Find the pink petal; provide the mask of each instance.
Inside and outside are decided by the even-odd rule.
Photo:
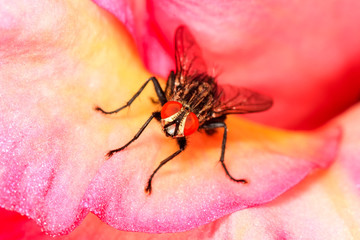
[[[290,239],[296,238],[311,239],[358,239],[360,236],[360,206],[359,202],[360,194],[360,180],[359,175],[360,167],[359,163],[360,159],[360,151],[359,147],[360,133],[360,129],[358,125],[358,121],[360,114],[360,105],[358,104],[331,122],[330,126],[341,126],[344,131],[337,159],[333,165],[325,171],[321,171],[308,177],[298,185],[275,200],[258,208],[249,209],[232,214],[228,222],[231,225],[226,229],[238,229],[245,225],[250,221],[254,223],[250,227],[238,232],[237,236],[234,230],[233,239],[240,239],[239,235],[243,239],[252,239],[256,237],[264,240],[268,237]]]
[[[359,146],[360,138],[360,127],[358,123],[360,115],[360,104],[358,103],[346,112],[333,121],[335,125],[341,125],[344,130],[344,138],[342,142],[341,150],[338,155],[338,157],[341,167],[341,171],[345,171],[345,176],[346,174],[348,180],[354,183],[360,195],[360,174],[359,176],[360,168],[360,144]]]
[[[359,214],[358,197],[353,194],[354,186],[343,180],[348,179],[346,175],[338,175],[341,165],[336,163],[329,171],[317,173],[271,203],[261,207],[240,211],[211,223],[187,232],[160,235],[154,234],[132,233],[118,231],[101,222],[94,216],[88,215],[78,229],[66,237],[66,239],[121,239],[125,240],[136,239],[186,239],[190,238],[199,239],[227,239],[280,238],[296,238],[300,236],[311,239],[343,239],[358,235],[359,224],[356,220]],[[33,221],[10,212],[0,210],[0,239],[22,239],[26,238],[37,239],[49,239],[49,237],[43,234]],[[353,112],[347,115],[356,116]],[[346,137],[343,141],[349,143]],[[58,237],[54,239],[63,239],[63,237]],[[346,121],[351,119],[346,116]]]
[[[275,104],[271,111],[249,116],[249,118],[279,127],[307,129],[319,126],[357,101],[360,91],[358,82],[360,57],[360,33],[357,29],[360,21],[360,2],[356,0],[314,2],[310,0],[304,1],[223,1],[219,0],[205,1],[157,1],[139,1],[135,4],[128,3],[132,12],[136,14],[132,21],[123,21],[131,31],[135,39],[148,68],[154,73],[158,73],[165,77],[172,68],[173,55],[172,42],[174,29],[181,24],[187,24],[193,32],[201,46],[205,57],[210,67],[214,67],[220,74],[219,81],[257,89],[274,96]],[[124,3],[129,1],[93,0],[122,20],[123,15],[129,13],[129,7],[122,9],[117,7],[119,2]]]
[[[227,146],[226,161],[234,176],[240,176],[250,180],[248,186],[232,182],[226,177],[220,165],[216,165],[220,151],[219,147],[221,140],[220,136],[213,138],[198,135],[190,139],[191,144],[186,152],[167,165],[157,174],[153,183],[154,193],[148,198],[143,192],[144,184],[149,176],[160,160],[176,150],[175,146],[166,141],[161,139],[157,129],[148,130],[136,145],[117,155],[103,165],[87,191],[83,204],[103,220],[118,229],[129,231],[156,232],[167,232],[184,231],[207,223],[225,215],[244,208],[258,205],[270,201],[298,182],[316,167],[327,167],[336,153],[338,133],[337,129],[315,136],[293,135],[285,133],[275,134],[270,130],[260,129],[240,121],[230,121],[231,137]],[[142,143],[145,149],[140,153]],[[148,149],[155,149],[154,153]]]
[[[130,110],[109,118],[92,110],[96,104],[106,109],[113,109],[128,100],[150,74],[144,71],[136,55],[134,46],[124,29],[111,17],[89,2],[64,3],[49,1],[39,1],[30,6],[25,1],[16,1],[0,8],[0,26],[7,33],[0,36],[1,47],[0,92],[1,97],[0,140],[1,144],[0,167],[0,206],[7,209],[14,210],[33,219],[49,234],[65,234],[72,230],[92,211],[108,224],[123,230],[158,232],[184,231],[212,221],[234,211],[270,201],[297,183],[315,168],[326,167],[332,162],[336,153],[340,132],[338,128],[312,133],[287,132],[258,126],[233,117],[228,120],[229,133],[226,155],[226,163],[233,176],[246,178],[251,181],[246,186],[229,181],[218,162],[220,151],[221,133],[211,137],[198,133],[189,139],[189,149],[159,171],[154,179],[152,196],[146,196],[143,190],[148,177],[161,160],[177,149],[175,143],[165,138],[158,124],[152,123],[139,139],[126,150],[105,161],[104,154],[109,150],[120,146],[129,140],[156,107],[148,99],[155,94],[150,90],[146,91]]]
[[[303,238],[308,239],[357,239],[360,235],[360,222],[358,178],[355,173],[359,172],[356,164],[359,160],[359,150],[355,146],[359,139],[360,134],[356,123],[360,112],[360,106],[358,105],[334,121],[334,125],[342,125],[345,131],[337,162],[325,171],[320,171],[307,178],[295,187],[272,202],[259,207],[252,208],[237,212],[208,224],[187,232],[156,235],[158,234],[133,233],[118,231],[101,222],[92,215],[88,215],[79,228],[69,235],[67,239],[100,239],[118,238],[123,240],[138,239],[204,239],[275,239]],[[12,213],[0,210],[0,227],[1,239],[13,237],[30,236],[34,239],[47,239],[34,224],[25,218]]]
[[[67,236],[67,239],[120,239],[124,240],[141,239],[223,239],[297,239],[301,237],[305,239],[357,239],[360,235],[360,226],[359,195],[355,189],[355,185],[347,180],[346,172],[341,171],[342,165],[337,163],[328,170],[319,172],[311,176],[286,193],[270,203],[259,207],[242,210],[190,231],[178,233],[158,234],[152,234],[125,232],[118,231],[102,222],[90,213],[76,230]],[[31,234],[38,236],[39,229],[23,217],[22,218],[13,214],[0,212],[0,223],[12,223],[6,225],[3,229],[15,229],[17,230],[6,234]]]
[[[39,226],[32,220],[15,212],[5,210],[0,208],[0,239],[8,240],[17,239],[45,240],[55,239],[51,237],[42,232]],[[57,239],[63,238],[62,236]]]

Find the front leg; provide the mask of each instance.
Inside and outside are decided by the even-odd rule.
[[[232,180],[236,182],[247,183],[247,180],[243,179],[235,179],[229,172],[224,162],[225,149],[226,145],[227,135],[227,127],[225,123],[226,122],[213,122],[211,123],[205,124],[201,126],[201,128],[206,130],[209,129],[224,128],[223,141],[222,140],[221,153],[220,161],[222,165],[222,166],[224,169],[227,176]]]
[[[155,77],[152,77],[147,80],[135,94],[125,105],[115,110],[111,111],[106,111],[99,107],[98,106],[96,107],[95,108],[96,111],[99,111],[105,114],[112,114],[116,113],[120,111],[126,107],[129,107],[132,103],[141,93],[148,83],[148,82],[152,81],[154,85],[155,91],[159,100],[162,106],[163,105],[167,102],[167,100],[165,94],[160,85],[158,81]]]
[[[154,176],[161,167],[165,164],[171,160],[185,149],[186,145],[186,141],[185,137],[184,137],[176,139],[179,146],[179,150],[178,150],[168,157],[160,162],[159,166],[155,169],[149,178],[148,181],[147,185],[144,191],[150,195],[152,190],[152,180]]]
[[[161,117],[160,112],[154,112],[143,125],[136,134],[128,143],[121,147],[110,151],[106,154],[107,158],[109,158],[115,153],[123,150],[139,137],[151,121],[154,118],[158,120],[162,118]]]

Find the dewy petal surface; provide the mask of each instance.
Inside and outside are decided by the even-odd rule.
[[[255,115],[245,117],[276,126],[294,129],[309,129],[320,125],[356,102],[360,93],[358,81],[360,73],[360,33],[357,29],[360,21],[360,2],[356,0],[332,0],[317,2],[310,0],[269,1],[209,0],[200,1],[184,0],[160,0],[138,1],[93,0],[111,12],[126,24],[132,33],[148,68],[154,72],[166,76],[171,67],[173,30],[180,24],[187,24],[202,48],[204,56],[210,68],[214,67],[216,73],[220,73],[219,81],[257,89],[269,94],[274,97],[276,103],[271,110]],[[123,21],[124,10],[120,11],[116,6],[126,1],[137,17],[131,21]],[[168,53],[163,50],[162,45]]]
[[[123,153],[118,154],[103,165],[92,183],[84,200],[85,206],[95,213],[103,220],[118,229],[133,231],[158,232],[166,232],[183,231],[209,222],[234,211],[268,202],[298,182],[315,168],[328,166],[330,160],[336,153],[338,133],[336,129],[312,137],[304,135],[275,132],[242,122],[229,119],[229,141],[227,146],[226,161],[228,167],[234,176],[248,179],[250,183],[246,185],[235,183],[229,180],[218,162],[221,140],[220,136],[210,138],[205,135],[198,135],[190,139],[190,145],[186,151],[161,169],[154,179],[153,184],[154,191],[150,197],[144,195],[143,189],[148,177],[161,160],[176,150],[174,144],[163,138],[157,130],[149,129],[137,143]],[[156,149],[155,153],[149,150],[139,151],[141,144],[147,149]]]
[[[176,143],[165,137],[158,123],[151,123],[141,137],[124,151],[106,161],[104,155],[109,150],[119,147],[130,139],[153,111],[159,109],[148,99],[155,94],[149,86],[130,109],[113,116],[105,116],[93,110],[96,104],[109,111],[126,102],[150,74],[144,70],[133,43],[124,28],[111,16],[102,11],[91,2],[70,2],[36,1],[30,6],[27,1],[4,2],[0,10],[0,57],[1,64],[0,73],[0,110],[2,114],[0,120],[0,206],[32,217],[49,234],[65,234],[75,228],[91,210],[104,221],[118,229],[153,232],[167,232],[184,231],[209,222],[240,209],[261,204],[270,201],[297,183],[315,168],[328,166],[335,156],[340,135],[338,127],[312,133],[297,133],[266,128],[232,117],[227,120],[229,129],[226,153],[226,164],[234,177],[243,177],[251,181],[246,186],[229,181],[219,163],[221,132],[211,137],[198,133],[189,139],[189,146],[184,153],[162,168],[154,179],[152,196],[145,195],[144,186],[150,174],[160,161],[176,150]]]
[[[359,104],[335,120],[331,124],[340,125],[345,129],[341,146],[337,161],[328,169],[309,176],[299,184],[272,202],[261,206],[240,211],[219,219],[211,223],[186,232],[162,234],[130,233],[118,231],[102,222],[90,213],[75,231],[68,235],[65,239],[120,239],[124,240],[147,239],[159,240],[164,239],[248,239],[324,239],[328,240],[347,239],[359,239],[360,220],[359,191],[357,177],[351,173],[358,172],[357,163],[359,159],[359,149],[355,147],[359,142],[360,134],[356,123],[360,113]],[[5,239],[22,238],[28,238],[41,240],[48,239],[32,221],[11,212],[0,210],[0,237]],[[57,237],[56,240],[64,238]]]

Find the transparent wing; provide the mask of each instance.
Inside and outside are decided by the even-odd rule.
[[[232,85],[224,85],[218,86],[217,93],[217,103],[213,110],[216,118],[222,115],[231,114],[239,114],[264,111],[268,109],[272,106],[273,102],[271,98],[267,96],[261,94],[245,88],[230,86]]]
[[[187,27],[185,26],[179,26],[176,31],[175,36],[175,49],[176,71],[176,76],[181,83],[184,83],[186,77],[191,76],[202,74],[207,74],[207,67],[205,62],[202,57],[201,49]]]

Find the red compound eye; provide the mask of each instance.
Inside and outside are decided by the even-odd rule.
[[[162,108],[161,113],[161,118],[164,119],[165,119],[175,114],[181,110],[182,106],[182,104],[178,102],[174,101],[170,101],[166,103],[165,103]]]
[[[190,135],[196,131],[198,131],[197,130],[199,126],[199,121],[196,115],[192,112],[191,111],[187,117],[185,124],[184,131],[184,136]]]

